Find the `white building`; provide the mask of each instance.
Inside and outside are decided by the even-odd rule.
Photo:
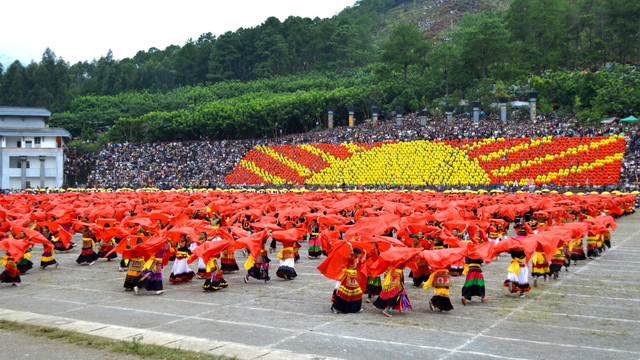
[[[61,128],[49,128],[48,123],[51,118],[51,112],[43,108],[9,107],[0,105],[0,176],[2,189],[18,189],[42,187],[58,188],[62,186],[63,180],[63,164],[64,160],[63,147],[65,138],[70,138],[69,132]]]

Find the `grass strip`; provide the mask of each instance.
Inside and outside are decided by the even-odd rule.
[[[67,343],[122,354],[132,355],[150,359],[169,360],[228,360],[237,358],[186,350],[170,348],[158,345],[141,344],[142,337],[134,337],[131,341],[117,340],[65,330],[49,327],[21,323],[3,320],[0,320],[0,329],[13,332],[17,332],[36,337],[42,337]]]

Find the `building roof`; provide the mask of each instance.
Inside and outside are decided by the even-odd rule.
[[[37,116],[51,118],[51,112],[45,108],[27,107],[18,107],[4,106],[0,106],[0,116]]]
[[[71,137],[70,133],[66,130],[62,128],[56,128],[45,127],[41,128],[0,128],[0,135],[3,136],[52,136]]]

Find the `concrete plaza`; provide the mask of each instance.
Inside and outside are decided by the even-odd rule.
[[[559,279],[540,284],[523,298],[512,295],[502,286],[510,260],[508,254],[483,267],[489,301],[481,304],[477,299],[463,307],[458,296],[465,277],[452,278],[451,296],[455,309],[447,313],[431,312],[427,304],[434,291],[407,287],[414,310],[388,318],[370,304],[363,304],[364,312],[356,314],[334,314],[329,311],[331,295],[335,282],[324,277],[315,268],[321,261],[306,259],[306,242],[296,267],[299,276],[293,282],[274,278],[278,260],[272,262],[272,280],[266,284],[253,278],[245,285],[242,253],[236,253],[241,272],[224,276],[230,287],[214,293],[202,292],[203,279],[180,285],[172,285],[167,282],[171,263],[164,269],[166,294],[158,296],[123,291],[124,273],[118,271],[118,262],[97,261],[93,266],[80,266],[74,262],[81,250],[54,254],[61,266],[57,269],[39,270],[40,245],[33,253],[34,268],[22,277],[22,287],[14,288],[6,284],[0,285],[0,319],[50,326],[117,339],[129,339],[142,336],[142,342],[227,355],[245,359],[324,358],[360,359],[399,359],[408,358],[431,359],[511,359],[578,358],[582,360],[609,358],[620,359],[639,359],[640,353],[640,215],[634,214],[617,220],[619,228],[612,235],[613,247],[595,260],[586,260],[562,272]]]

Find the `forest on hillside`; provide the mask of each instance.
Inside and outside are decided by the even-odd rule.
[[[640,75],[634,69],[640,62],[640,2],[620,0],[513,0],[507,8],[490,7],[487,0],[427,0],[421,1],[361,0],[333,17],[325,19],[290,17],[282,21],[272,17],[254,28],[240,29],[217,36],[202,34],[198,39],[160,49],[141,50],[132,58],[115,60],[109,52],[100,59],[69,64],[48,48],[40,61],[25,65],[15,62],[6,69],[0,68],[0,104],[15,106],[42,106],[54,111],[52,126],[65,127],[75,136],[93,139],[95,127],[107,130],[106,138],[123,141],[189,140],[204,137],[214,139],[273,136],[278,129],[286,133],[306,131],[326,124],[326,107],[335,107],[338,121],[344,120],[347,106],[355,106],[358,120],[367,118],[373,105],[379,106],[385,114],[397,109],[412,111],[425,108],[437,114],[444,105],[458,106],[461,99],[480,100],[486,110],[495,97],[523,98],[529,90],[539,91],[539,113],[557,111],[563,114],[574,114],[583,121],[597,121],[607,115],[637,112],[640,106]],[[422,11],[437,24],[437,12],[461,13],[456,23],[442,29],[437,36],[426,30],[424,19],[406,14]]]

